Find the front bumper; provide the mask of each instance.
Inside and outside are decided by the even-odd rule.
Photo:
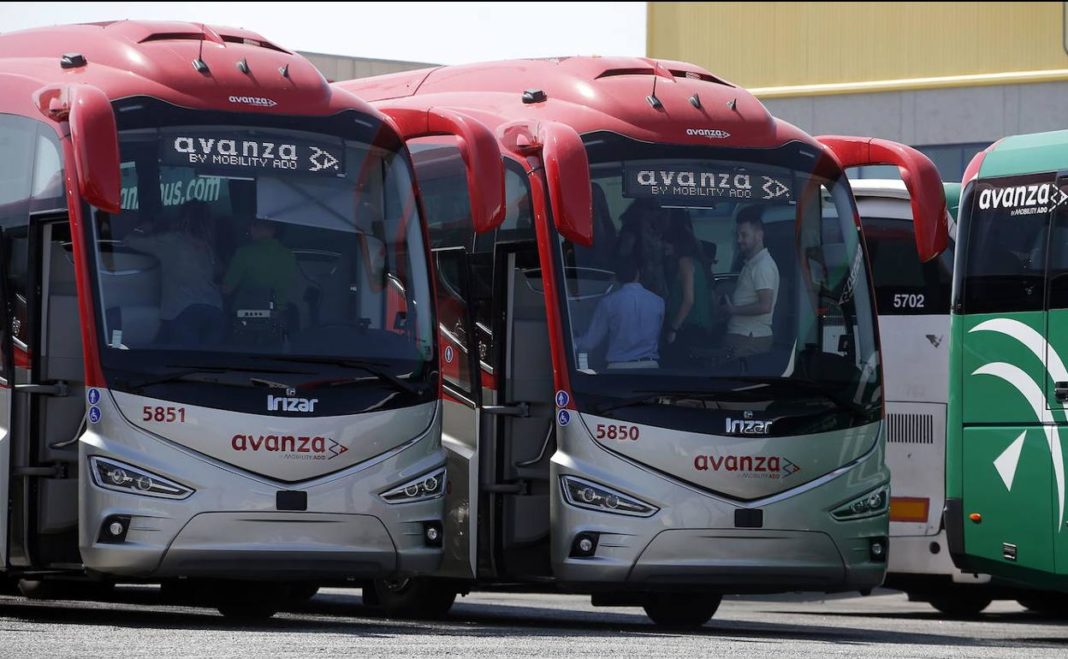
[[[806,484],[761,501],[742,503],[716,496],[594,447],[584,452],[580,442],[577,454],[556,453],[553,465],[553,484],[565,473],[601,483],[659,507],[657,514],[642,518],[578,508],[566,503],[558,485],[551,499],[553,525],[552,554],[554,573],[564,589],[593,592],[617,589],[622,585],[637,591],[711,590],[723,593],[766,593],[805,590],[825,592],[866,591],[882,584],[886,569],[886,552],[877,558],[872,555],[872,542],[881,542],[885,550],[889,525],[887,513],[850,521],[835,520],[830,513],[843,503],[888,483],[890,474],[883,463],[881,445],[856,462]],[[575,535],[586,532],[597,536],[596,552],[588,557],[574,556]],[[737,509],[761,509],[762,525],[758,528],[735,528]]]
[[[428,523],[442,528],[444,497],[409,503],[387,504],[378,494],[441,466],[440,412],[423,435],[385,454],[344,470],[299,483],[281,483],[236,468],[119,422],[94,426],[81,438],[80,453],[83,477],[79,479],[79,548],[84,566],[91,571],[135,580],[178,577],[207,577],[235,579],[341,580],[411,576],[431,573],[441,565],[442,548],[428,544],[425,533]],[[177,500],[104,489],[94,484],[88,472],[89,456],[101,456],[155,473],[196,490],[189,498]],[[278,492],[296,490],[306,493],[306,511],[279,510]],[[118,517],[129,529],[119,541],[106,535],[105,526]]]

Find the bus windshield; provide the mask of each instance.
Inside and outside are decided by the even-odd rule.
[[[271,358],[318,363],[349,360],[389,368],[394,376],[424,372],[435,362],[426,257],[410,167],[399,143],[379,144],[378,121],[355,111],[324,118],[264,118],[182,110],[144,99],[118,111],[122,176],[122,213],[113,215],[95,211],[87,228],[94,265],[103,363],[128,370],[195,363],[194,353],[225,353],[228,360]]]
[[[818,158],[813,149],[792,143],[776,150],[720,150],[639,143],[616,136],[587,138],[593,187],[594,241],[588,248],[561,241],[574,389],[601,401],[595,408],[612,407],[613,400],[662,395],[683,399],[730,392],[748,400],[771,400],[796,394],[870,412],[880,404],[878,355],[873,328],[874,311],[850,192],[837,168]]]

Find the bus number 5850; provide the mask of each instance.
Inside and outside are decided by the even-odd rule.
[[[595,430],[597,439],[622,440],[638,441],[640,434],[639,426],[625,425],[602,424],[597,424]]]

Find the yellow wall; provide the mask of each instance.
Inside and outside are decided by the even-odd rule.
[[[1042,71],[1068,74],[1068,55],[1065,51],[1064,2],[860,2],[838,3],[822,2],[666,3],[648,2],[647,51],[650,57],[690,61],[744,87],[761,88],[807,85],[839,85],[846,83]]]

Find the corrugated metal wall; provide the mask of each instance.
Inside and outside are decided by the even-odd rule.
[[[647,53],[652,57],[690,61],[747,88],[847,83],[929,77],[1068,69],[1068,55],[1065,51],[1065,2],[851,2],[845,3],[811,2],[694,3],[648,2]]]

